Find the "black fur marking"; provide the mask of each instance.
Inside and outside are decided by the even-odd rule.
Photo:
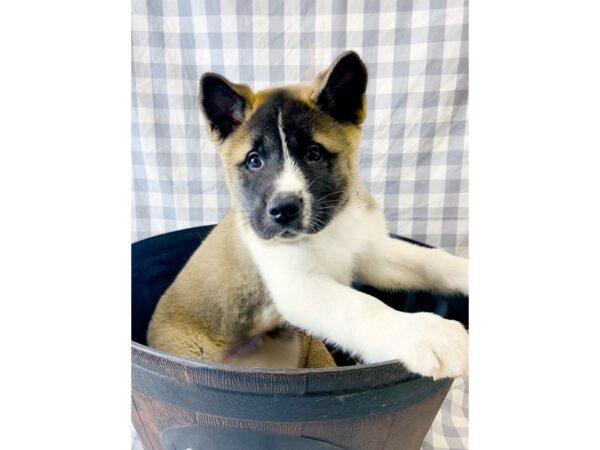
[[[340,57],[328,78],[324,87],[319,95],[317,102],[321,108],[335,119],[341,122],[347,122],[358,124],[361,118],[361,112],[363,105],[363,96],[366,90],[367,82],[367,71],[366,67],[358,55],[354,52],[348,52]]]
[[[207,73],[203,75],[200,81],[200,102],[212,130],[217,132],[221,140],[225,139],[243,122],[246,103],[244,99],[236,93],[222,77],[216,74]]]
[[[314,120],[321,112],[294,98],[283,90],[272,95],[253,115],[248,121],[248,125],[255,137],[251,152],[258,152],[264,164],[259,169],[249,170],[244,161],[238,165],[240,184],[239,196],[253,228],[262,238],[269,239],[287,232],[316,233],[325,227],[333,217],[345,192],[347,181],[338,167],[338,155],[329,151],[321,146],[323,157],[317,161],[308,161],[305,152],[313,145],[317,145],[313,138],[313,130]],[[304,206],[310,210],[310,223],[304,230],[299,223],[283,227],[273,222],[267,215],[266,206],[269,200],[276,193],[274,184],[284,168],[284,153],[278,126],[278,117],[281,113],[287,147],[291,157],[306,179],[306,185],[312,197],[312,203]]]

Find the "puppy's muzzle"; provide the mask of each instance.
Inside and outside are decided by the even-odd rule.
[[[302,198],[298,195],[287,193],[277,194],[267,203],[267,214],[271,220],[281,227],[289,227],[295,225],[300,225],[302,215],[303,203]]]

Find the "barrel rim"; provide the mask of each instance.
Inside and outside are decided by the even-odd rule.
[[[246,373],[256,375],[262,374],[267,375],[298,375],[298,376],[328,373],[343,373],[365,371],[389,367],[399,371],[406,375],[406,380],[411,379],[422,378],[421,376],[407,371],[399,360],[391,360],[382,362],[349,366],[316,368],[289,368],[285,369],[277,368],[270,368],[250,367],[193,359],[177,355],[147,346],[132,340],[131,343],[132,350],[136,350],[159,358],[167,359],[174,363],[194,369],[203,369],[227,372],[234,372],[238,374]]]
[[[297,369],[275,369],[243,367],[190,359],[161,351],[133,342],[132,347],[132,388],[153,397],[167,385],[175,384],[170,390],[177,392],[188,389],[201,389],[211,391],[220,391],[222,394],[240,392],[239,385],[245,385],[246,394],[262,397],[286,397],[309,396],[314,399],[340,395],[347,403],[355,396],[380,395],[376,392],[388,392],[384,397],[390,396],[388,389],[399,389],[411,398],[427,396],[431,392],[454,383],[452,378],[433,379],[408,372],[399,361],[390,361],[358,366],[349,366],[333,368]],[[153,380],[154,387],[140,378],[142,374],[144,379],[149,377]],[[177,375],[182,370],[185,376]]]

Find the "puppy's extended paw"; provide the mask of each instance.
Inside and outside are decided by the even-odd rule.
[[[401,313],[395,330],[396,338],[394,342],[390,342],[390,356],[394,354],[393,359],[398,359],[412,372],[437,379],[442,378],[451,378],[468,375],[468,335],[462,324],[456,321],[446,319],[431,313],[419,313],[411,314]]]

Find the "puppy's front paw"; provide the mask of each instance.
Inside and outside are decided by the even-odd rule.
[[[396,357],[412,372],[437,379],[442,378],[452,378],[468,375],[468,335],[462,324],[456,321],[446,319],[431,313],[417,313],[402,316],[400,327],[398,331],[400,341],[392,343],[400,346],[396,350]]]

